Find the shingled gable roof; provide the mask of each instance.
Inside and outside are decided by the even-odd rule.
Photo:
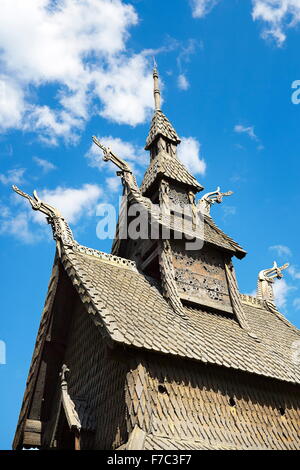
[[[145,173],[140,190],[144,195],[148,189],[149,189],[156,179],[157,177],[161,177],[165,176],[175,181],[189,186],[194,189],[195,192],[201,191],[203,188],[194,177],[190,173],[183,164],[179,161],[177,157],[171,156],[165,151],[160,151],[159,153],[151,162]]]
[[[205,224],[204,227],[205,241],[216,246],[224,248],[226,250],[233,252],[237,258],[242,259],[247,253],[238,243],[226,234],[218,227],[214,221],[211,216],[204,215],[204,220]]]
[[[204,231],[203,231],[197,227],[193,229],[192,221],[186,220],[183,225],[181,216],[172,216],[169,214],[164,214],[159,220],[162,226],[170,230],[187,236],[192,238],[195,237],[201,240],[204,239],[204,242],[213,245],[218,248],[221,248],[240,259],[242,259],[247,253],[241,246],[219,228],[210,216],[204,215],[203,222],[204,220]],[[155,214],[152,219],[155,220]]]
[[[152,119],[150,130],[148,136],[146,140],[146,144],[145,149],[148,150],[153,142],[161,135],[165,137],[170,141],[176,144],[180,144],[180,140],[175,130],[163,112],[159,109],[156,109]]]
[[[94,250],[78,249],[63,247],[61,255],[61,262],[96,325],[114,341],[138,348],[195,360],[294,383],[300,383],[300,368],[292,362],[291,354],[293,342],[300,339],[300,332],[278,313],[269,311],[264,303],[254,298],[242,296],[243,306],[252,331],[256,334],[258,339],[252,338],[239,325],[234,317],[200,308],[185,307],[186,319],[176,315],[161,293],[155,282],[141,273],[136,268],[120,258],[115,257],[115,261],[104,258]]]

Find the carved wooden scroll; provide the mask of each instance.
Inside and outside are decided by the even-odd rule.
[[[228,283],[226,275],[223,254],[212,247],[204,246],[201,250],[185,252],[184,241],[179,240],[177,241],[172,241],[173,255],[173,262],[175,274],[175,278],[180,298],[209,307],[225,311],[226,312],[232,312],[232,306],[229,291]]]

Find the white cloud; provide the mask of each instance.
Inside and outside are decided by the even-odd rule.
[[[19,168],[21,169],[16,169],[8,170],[6,174],[0,174],[0,182],[6,185],[9,184],[20,184],[23,180],[23,176],[25,171],[27,171],[23,168]]]
[[[12,216],[8,211],[5,215],[1,214],[0,234],[7,234],[11,235],[24,243],[29,244],[36,242],[40,238],[38,233],[30,230],[29,218],[27,212],[24,211]]]
[[[299,0],[252,0],[252,17],[254,21],[260,21],[264,24],[262,32],[262,37],[265,39],[270,38],[274,40],[279,47],[282,46],[286,39],[286,30],[297,26],[300,22],[300,4]],[[194,18],[200,18],[206,16],[217,4],[221,0],[189,0],[192,8],[192,14]]]
[[[259,20],[265,22],[266,24],[263,29],[262,36],[266,38],[270,37],[275,40],[278,46],[282,45],[286,39],[286,29],[296,26],[300,21],[300,4],[299,0],[252,0],[253,6],[252,14],[253,20]]]
[[[291,251],[288,246],[282,245],[273,245],[275,246],[270,246],[269,249],[274,251],[276,252],[278,256],[282,257],[287,256],[285,257],[289,257],[292,255]]]
[[[0,75],[0,132],[10,128],[11,127],[19,128],[21,126],[22,116],[24,112],[25,108],[23,93],[23,91],[19,85],[15,83],[14,79],[8,76]],[[0,47],[1,49],[1,42]]]
[[[109,71],[106,70],[94,72],[93,77],[95,84],[96,93],[100,98],[103,104],[100,114],[107,119],[123,124],[129,124],[134,126],[145,121],[149,116],[153,109],[153,85],[152,76],[148,71],[148,64],[146,58],[143,54],[135,55],[129,59],[125,57],[111,61]]]
[[[44,201],[59,210],[68,223],[72,224],[76,224],[82,216],[89,216],[93,214],[98,200],[102,193],[102,190],[99,186],[91,184],[85,184],[80,188],[68,188],[59,186],[52,190],[45,189],[38,192],[38,196]],[[39,223],[44,223],[44,216],[37,212],[32,212],[34,220]]]
[[[190,84],[187,77],[186,66],[191,60],[191,56],[195,53],[197,49],[203,47],[202,42],[199,42],[194,39],[189,39],[184,43],[178,44],[179,49],[179,53],[176,60],[178,68],[178,74],[177,83],[178,87],[182,90],[187,90],[190,86]]]
[[[184,74],[180,74],[178,77],[177,84],[178,82],[178,87],[182,90],[187,90],[190,86],[190,85],[185,75]]]
[[[0,217],[4,218],[8,218],[10,215],[10,211],[8,206],[4,204],[0,201]]]
[[[293,301],[293,306],[294,306],[296,310],[300,310],[300,298],[298,297],[299,298],[295,298]]]
[[[136,165],[139,165],[143,166],[149,163],[149,157],[147,153],[143,149],[132,143],[124,141],[119,138],[115,138],[111,136],[107,136],[103,137],[97,137],[106,147],[108,147],[122,159],[128,161],[132,169],[136,171]],[[93,143],[88,151],[85,156],[88,158],[90,166],[95,167],[101,170],[104,168],[108,168],[115,173],[117,171],[117,167],[111,163],[105,162],[103,160],[103,155],[101,149]]]
[[[32,106],[27,108],[32,110],[23,125],[24,130],[29,131],[33,129],[41,133],[40,139],[50,145],[57,145],[57,138],[61,137],[66,141],[75,143],[78,139],[77,131],[84,126],[84,121],[64,110],[53,110],[46,105],[44,106]]]
[[[119,0],[27,0],[2,0],[0,22],[0,57],[2,73],[0,77],[0,129],[4,130],[14,126],[29,131],[37,131],[48,144],[56,144],[59,137],[73,141],[91,115],[97,113],[115,122],[135,125],[144,121],[153,105],[152,94],[152,82],[147,59],[147,51],[134,55],[126,52],[126,44],[129,34],[129,29],[138,23],[138,17],[133,6]],[[45,103],[35,100],[40,85],[54,84],[56,88],[56,106],[50,109]],[[28,95],[28,89],[32,90],[34,94]]]
[[[235,125],[234,127],[234,131],[237,133],[244,133],[248,135],[251,139],[258,140],[258,138],[255,133],[254,130],[254,126],[250,126],[246,127],[242,125]]]
[[[200,144],[196,138],[190,137],[183,137],[181,143],[178,147],[178,154],[179,158],[184,164],[188,170],[194,174],[204,174],[206,169],[206,164],[204,160],[200,158]]]
[[[280,309],[286,307],[287,299],[290,292],[290,291],[295,290],[295,287],[289,286],[284,279],[279,279],[281,280],[275,280],[273,288],[276,306]]]
[[[48,172],[53,170],[57,168],[55,165],[47,160],[37,157],[33,157],[33,159],[38,166],[41,167],[44,173],[48,173]]]
[[[220,0],[190,0],[190,2],[192,9],[192,14],[194,18],[199,18],[203,17],[207,14],[212,10],[214,6],[216,6],[219,1]]]
[[[226,206],[226,202],[222,207],[223,215],[223,220],[226,221],[228,217],[232,216],[236,214],[237,210],[235,206],[227,205]]]
[[[288,273],[290,274],[293,279],[300,279],[300,272],[294,265],[290,265],[287,269]]]
[[[115,176],[111,177],[107,177],[105,181],[107,185],[109,190],[112,192],[118,192],[120,189],[120,179],[118,176]]]

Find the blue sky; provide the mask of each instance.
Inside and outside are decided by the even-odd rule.
[[[156,56],[162,84],[163,109],[182,139],[180,156],[208,192],[220,185],[223,191],[233,190],[234,194],[212,210],[212,215],[223,230],[238,241],[249,253],[243,261],[235,260],[240,290],[245,293],[254,293],[258,271],[272,266],[274,260],[291,263],[283,279],[276,286],[277,305],[292,323],[300,327],[300,264],[298,242],[300,196],[298,191],[300,143],[299,137],[300,105],[292,102],[293,82],[300,79],[299,51],[300,39],[300,5],[298,0],[134,0],[125,2],[114,0],[2,0],[0,19],[0,176],[1,304],[0,340],[6,343],[6,365],[0,365],[1,387],[0,449],[10,448],[18,416],[35,339],[54,257],[55,247],[49,228],[9,187],[14,183],[30,194],[35,188],[45,200],[59,207],[73,229],[76,239],[82,244],[109,252],[112,241],[98,239],[96,235],[96,206],[103,202],[117,203],[121,188],[114,169],[101,161],[101,156],[92,146],[91,135],[97,134],[132,165],[140,182],[149,157],[143,149],[152,113],[152,57]]]

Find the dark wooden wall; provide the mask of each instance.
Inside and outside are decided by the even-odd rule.
[[[119,359],[115,360],[111,351],[103,339],[100,332],[95,326],[81,302],[77,302],[74,312],[64,362],[70,370],[68,374],[68,389],[70,396],[84,399],[88,404],[94,415],[97,425],[96,433],[92,434],[83,432],[81,440],[82,448],[108,449],[117,448],[128,440],[126,424],[125,389],[125,383],[128,364]]]
[[[143,429],[157,436],[162,436],[178,440],[202,441],[211,446],[247,449],[300,449],[300,387],[220,367],[202,364],[150,354],[146,354],[140,358],[143,368],[140,364],[133,372],[137,389],[142,376],[144,380],[143,392],[137,390],[133,398],[137,403],[131,407],[131,427],[137,424]],[[141,409],[146,410],[143,416]]]

